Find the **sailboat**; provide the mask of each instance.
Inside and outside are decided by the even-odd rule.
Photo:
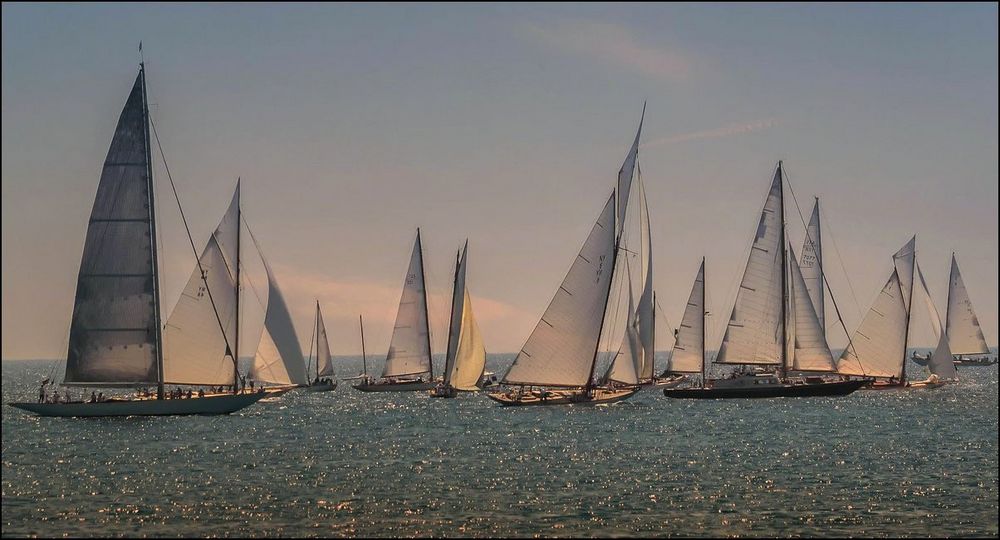
[[[454,398],[458,391],[478,391],[484,375],[486,352],[478,326],[472,312],[471,297],[466,282],[468,240],[460,255],[456,260],[456,266],[445,368],[443,381],[430,392],[432,397]]]
[[[316,300],[316,314],[314,326],[314,335],[315,339],[313,342],[316,352],[316,376],[305,389],[306,391],[313,392],[331,391],[336,389],[338,384],[334,372],[325,325],[323,320],[319,302]]]
[[[140,63],[139,72],[119,119],[104,165],[89,222],[77,284],[63,386],[135,389],[155,386],[157,392],[99,400],[57,403],[10,403],[15,407],[44,416],[89,417],[146,415],[229,414],[262,399],[261,393],[198,393],[165,392],[165,385],[229,385],[236,390],[239,377],[237,354],[230,341],[239,309],[234,276],[239,247],[234,232],[239,225],[238,196],[203,251],[196,268],[197,279],[188,283],[165,328],[161,325],[161,299],[149,120],[144,63]]]
[[[705,385],[706,378],[705,337],[706,332],[705,275],[705,261],[704,256],[692,287],[679,327],[675,332],[675,343],[666,368],[661,376],[662,380],[671,382],[667,385],[661,385],[670,388],[677,386],[684,381],[688,374],[701,373],[701,386]]]
[[[664,389],[664,396],[676,398],[743,398],[840,396],[850,394],[869,381],[863,380],[828,381],[818,377],[788,377],[788,370],[833,373],[836,368],[794,253],[790,256],[785,235],[783,190],[784,178],[782,165],[779,161],[761,214],[744,273],[727,328],[715,363],[776,369],[774,373],[763,371],[735,374],[729,378],[709,380],[700,388]]]
[[[384,369],[380,380],[372,380],[366,376],[362,382],[352,387],[358,390],[369,392],[402,391],[424,391],[434,388],[428,312],[420,231],[419,227],[407,271]]]
[[[954,364],[964,366],[988,366],[998,362],[989,349],[957,264],[954,252],[952,255],[946,316],[946,334],[954,356]],[[921,356],[914,352],[911,358],[918,364],[927,366],[931,355]]]
[[[893,389],[911,386],[935,387],[939,385],[939,379],[954,379],[958,377],[952,361],[946,333],[942,331],[938,314],[932,303],[916,259],[915,236],[893,255],[893,271],[870,309],[855,332],[837,363],[839,374],[874,378],[874,382],[866,387],[873,389]],[[930,363],[931,378],[913,385],[908,383],[906,371],[906,350],[908,343],[914,289],[920,284],[919,290],[928,308],[939,341],[935,353],[937,360]],[[920,283],[915,283],[917,276]]]

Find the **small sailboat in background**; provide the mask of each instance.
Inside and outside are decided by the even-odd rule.
[[[906,353],[912,309],[913,292],[918,270],[914,237],[893,255],[893,272],[852,337],[837,363],[839,374],[875,378],[874,382],[866,387],[872,389],[894,389],[908,386],[906,372]],[[953,379],[957,377],[953,362],[934,362],[930,369],[935,378]],[[920,283],[932,314],[932,325],[937,318],[936,328],[940,329],[940,323],[921,276]],[[939,332],[938,348],[943,356],[948,349],[947,337],[943,332]],[[947,358],[952,357],[947,351]]]
[[[315,339],[310,347],[315,346],[316,354],[316,376],[304,390],[311,392],[319,392],[336,390],[338,384],[336,379],[327,336],[318,299],[316,305],[316,314],[314,326],[314,333]]]
[[[956,365],[967,366],[988,366],[997,363],[997,358],[990,350],[986,342],[977,316],[957,264],[957,260],[954,253],[952,255],[946,316],[946,333]],[[922,356],[914,352],[911,358],[918,364],[927,366],[931,355]]]
[[[374,382],[366,377],[364,381],[352,387],[358,390],[368,392],[407,391],[422,391],[434,388],[429,322],[420,231],[418,227],[409,265],[406,275],[388,352],[381,379]]]
[[[196,278],[188,284],[164,331],[161,325],[160,275],[157,242],[150,132],[144,65],[140,63],[139,72],[119,119],[104,165],[89,222],[77,284],[63,386],[132,389],[156,386],[156,392],[98,400],[71,402],[10,403],[14,407],[44,416],[87,417],[150,415],[228,414],[261,400],[263,393],[183,393],[179,388],[167,394],[164,385],[237,385],[239,373],[236,351],[229,345],[238,309],[234,270],[238,264],[238,194],[199,258],[197,254]]]
[[[705,385],[707,367],[705,345],[706,326],[705,281],[705,259],[703,258],[690,293],[679,327],[674,333],[675,343],[666,368],[660,378],[665,382],[657,386],[672,388],[684,382],[689,374],[701,373],[701,386]]]
[[[836,368],[794,253],[789,256],[784,224],[783,169],[779,161],[757,226],[757,230],[730,319],[715,363],[775,369],[775,373],[760,371],[733,374],[730,378],[709,380],[700,388],[664,389],[664,396],[676,398],[745,398],[839,396],[850,394],[868,381],[830,381],[817,377],[788,377],[789,370],[835,373]]]
[[[429,392],[432,397],[454,398],[458,391],[478,391],[484,375],[486,352],[478,326],[472,311],[471,298],[466,282],[468,240],[460,255],[456,260],[456,266],[445,368],[443,381]]]

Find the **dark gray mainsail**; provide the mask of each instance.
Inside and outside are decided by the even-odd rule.
[[[106,158],[88,226],[84,250],[79,272],[71,326],[64,384],[95,386],[117,386],[156,385],[159,379],[160,359],[158,278],[156,264],[152,182],[144,77],[144,71],[140,70],[121,115]]]

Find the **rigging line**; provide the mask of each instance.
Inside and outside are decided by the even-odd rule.
[[[191,234],[171,174],[152,118],[149,119],[161,158],[176,201],[178,205],[179,212],[187,234],[188,239],[196,260],[198,268],[200,273],[217,321],[221,333],[226,344],[227,353],[232,357],[233,353],[220,316],[207,281],[207,275],[203,268]],[[238,374],[238,359],[233,358],[233,359]]]
[[[862,315],[861,306],[857,299],[856,293],[851,280],[846,270],[843,259],[840,253],[832,233],[832,230],[829,224],[832,220],[823,220],[827,223],[826,230],[826,235],[830,240],[833,246],[846,280],[854,302],[858,318],[860,319]],[[820,209],[821,214],[826,215],[825,207]]]
[[[827,278],[826,274],[821,264],[820,268],[823,279],[832,302],[839,321],[847,337],[848,343],[846,349],[852,349],[857,357],[857,352],[853,344],[850,333],[847,328],[842,316],[832,288]],[[808,233],[808,226],[805,225],[804,217],[798,204],[789,178],[786,171],[784,171],[784,178],[787,183],[799,216],[801,221],[806,229],[807,238],[809,238]],[[859,366],[860,364],[860,356],[859,358]],[[864,369],[862,365],[862,373]]]

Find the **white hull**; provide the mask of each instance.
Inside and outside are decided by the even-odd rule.
[[[228,414],[249,406],[267,395],[263,393],[254,393],[218,395],[213,396],[158,400],[154,399],[112,400],[95,403],[84,402],[72,403],[10,403],[11,406],[43,416],[58,417],[91,417],[136,416],[187,415],[213,415]]]

